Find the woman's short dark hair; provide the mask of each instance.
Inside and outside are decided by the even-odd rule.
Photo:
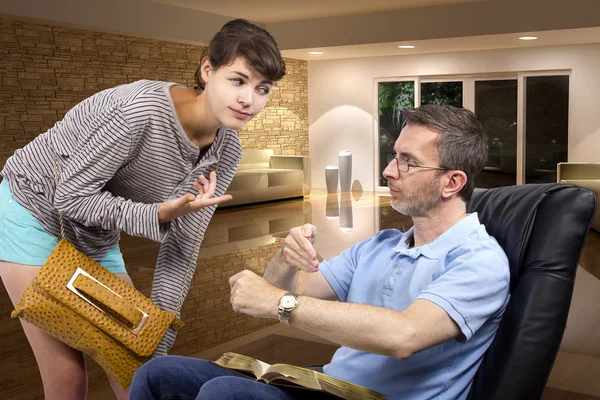
[[[441,167],[453,170],[462,170],[467,176],[467,182],[458,195],[467,203],[470,199],[475,187],[475,182],[484,168],[488,158],[488,139],[483,127],[473,112],[467,109],[450,106],[434,105],[424,105],[414,109],[403,109],[402,114],[405,125],[412,124],[424,126],[439,133],[439,137],[436,144],[436,155]]]
[[[275,39],[265,30],[244,19],[235,19],[225,24],[214,36],[208,46],[204,51],[194,76],[195,82],[198,88],[204,89],[205,83],[201,76],[201,62],[207,56],[212,66],[215,69],[231,64],[238,57],[244,58],[250,68],[275,83],[285,76],[286,68]]]

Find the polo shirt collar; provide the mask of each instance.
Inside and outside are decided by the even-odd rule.
[[[426,257],[432,259],[438,259],[443,255],[453,248],[464,242],[469,235],[479,228],[480,222],[476,212],[467,215],[448,229],[431,243],[422,246],[410,248],[408,246],[412,239],[414,230],[414,226],[402,235],[398,243],[393,250],[406,255],[412,258],[416,258],[421,254]]]

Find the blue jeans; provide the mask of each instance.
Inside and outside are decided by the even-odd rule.
[[[201,400],[215,399],[222,400],[294,400],[307,398],[314,399],[333,399],[334,397],[324,393],[270,385],[255,381],[201,359],[177,356],[163,356],[151,360],[142,366],[136,373],[131,384],[129,400],[186,400],[190,399]]]

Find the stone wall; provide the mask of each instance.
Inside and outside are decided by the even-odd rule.
[[[65,112],[85,98],[101,90],[141,79],[148,79],[178,82],[193,87],[193,75],[204,48],[196,45],[184,44],[77,29],[0,17],[0,167],[15,150],[21,148],[64,116]],[[276,154],[297,155],[308,155],[308,102],[307,65],[306,61],[286,59],[287,75],[273,90],[265,110],[238,133],[245,149],[273,149]]]

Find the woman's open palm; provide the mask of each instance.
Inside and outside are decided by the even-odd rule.
[[[203,175],[199,176],[198,181],[194,183],[194,187],[198,190],[198,195],[187,194],[176,199],[168,200],[161,204],[158,211],[158,218],[160,223],[170,221],[180,216],[198,211],[205,207],[215,205],[232,199],[232,195],[225,195],[214,197],[216,186],[216,174],[213,170],[209,175],[210,181],[206,179]]]

